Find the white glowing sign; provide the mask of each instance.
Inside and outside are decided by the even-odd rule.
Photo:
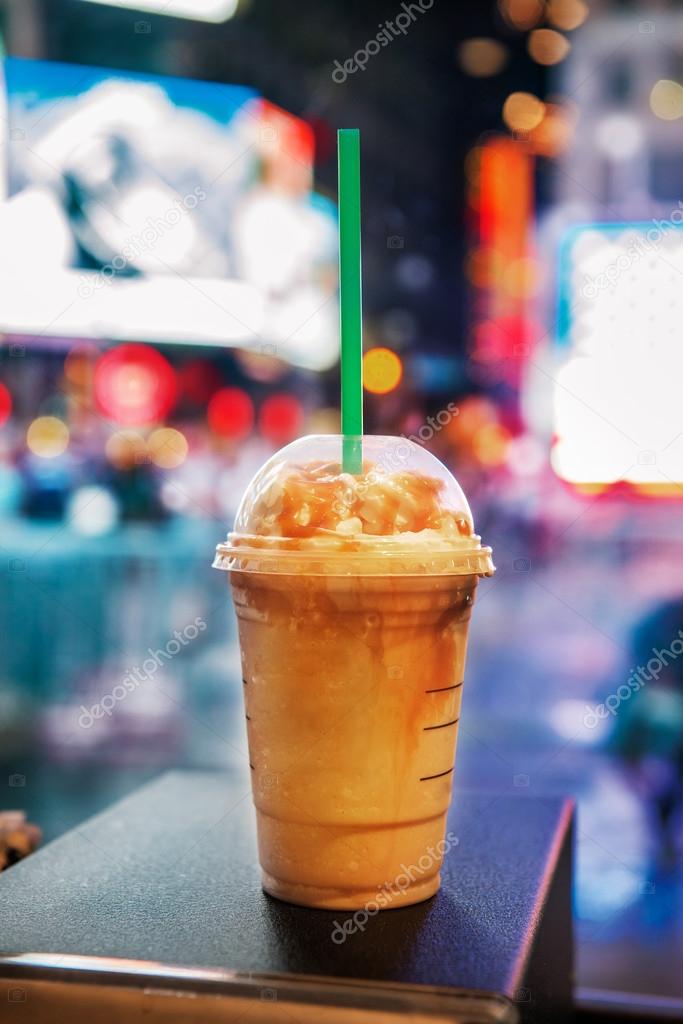
[[[573,229],[564,242],[560,267],[559,334],[561,365],[555,373],[553,466],[559,477],[576,484],[612,484],[620,481],[642,485],[667,485],[683,483],[683,405],[680,398],[683,370],[683,208],[672,211],[667,219],[635,224],[597,225]]]
[[[238,4],[238,0],[90,0],[88,1],[105,5],[129,8],[134,10],[170,16],[219,23],[227,20],[235,14]]]

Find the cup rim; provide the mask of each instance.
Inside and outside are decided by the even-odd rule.
[[[295,547],[291,538],[257,536],[232,532],[226,541],[217,545],[213,565],[218,570],[282,574],[391,576],[406,575],[476,575],[482,577],[492,576],[495,571],[491,548],[482,545],[479,535],[471,535],[461,541],[430,546],[397,542],[390,537],[367,536],[345,540],[345,547]]]

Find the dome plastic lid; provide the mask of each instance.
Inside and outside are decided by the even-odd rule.
[[[249,572],[324,575],[492,575],[491,549],[483,546],[473,529],[471,510],[457,479],[430,452],[404,437],[363,436],[363,474],[353,475],[342,472],[342,437],[336,434],[301,437],[272,456],[255,475],[244,495],[227,542],[217,545],[214,568]]]

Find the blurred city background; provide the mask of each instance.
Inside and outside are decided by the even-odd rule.
[[[683,357],[683,8],[679,3],[488,0],[476,3],[381,0],[5,0],[1,3],[0,212],[0,807],[23,807],[50,839],[168,766],[226,767],[243,761],[245,745],[235,628],[225,578],[210,567],[214,545],[226,534],[247,479],[272,451],[302,433],[338,432],[335,130],[354,125],[361,129],[367,431],[412,436],[449,464],[469,495],[478,532],[493,546],[498,575],[481,583],[474,623],[455,786],[534,794],[571,792],[579,801],[576,904],[580,987],[683,999],[683,658],[683,418],[679,394]]]

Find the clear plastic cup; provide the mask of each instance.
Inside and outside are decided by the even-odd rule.
[[[364,436],[362,475],[352,476],[341,471],[342,438],[331,435],[301,438],[274,455],[255,476],[245,494],[227,542],[218,546],[214,566],[228,571],[238,619],[250,760],[264,890],[286,901],[313,907],[350,909],[395,907],[425,900],[438,890],[461,704],[468,626],[478,578],[494,572],[490,552],[473,532],[471,512],[458,482],[431,453],[404,438]]]

